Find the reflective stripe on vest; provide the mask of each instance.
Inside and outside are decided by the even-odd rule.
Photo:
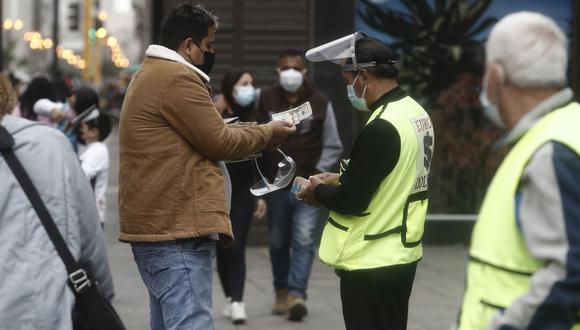
[[[400,157],[394,169],[380,184],[366,211],[358,216],[352,216],[331,212],[322,236],[319,252],[320,259],[326,264],[335,268],[348,270],[377,268],[393,265],[410,263],[419,260],[422,256],[421,242],[428,203],[428,177],[434,146],[434,133],[430,119],[424,109],[409,96],[398,101],[391,102],[374,112],[367,124],[376,119],[386,120],[394,126],[399,134],[401,142]]]
[[[556,141],[566,145],[580,155],[580,136],[577,130],[577,125],[580,121],[580,105],[572,103],[544,116],[520,139],[507,156],[499,168],[490,185],[473,231],[470,252],[470,260],[467,270],[466,290],[460,315],[460,329],[486,329],[499,309],[507,308],[519,297],[529,291],[531,275],[543,266],[542,262],[531,255],[516,222],[515,198],[520,180],[527,163],[541,146],[550,141]],[[574,329],[580,329],[577,325]]]

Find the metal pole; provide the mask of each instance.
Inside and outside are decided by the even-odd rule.
[[[52,55],[53,55],[52,62],[52,72],[53,78],[57,79],[60,78],[60,72],[58,66],[57,46],[59,45],[59,14],[60,10],[59,5],[60,0],[54,0],[53,21],[53,28],[52,32],[53,36],[53,40]]]
[[[578,1],[574,1],[573,6],[574,17],[572,17],[573,24],[572,27],[572,37],[571,44],[573,48],[571,53],[573,57],[572,58],[572,85],[575,91],[576,96],[576,100],[580,100],[580,40],[580,4]]]
[[[4,31],[0,30],[0,73],[4,71],[4,47],[3,36],[3,32]],[[3,22],[3,2],[4,1],[0,0],[0,24],[4,23]]]
[[[92,0],[83,0],[83,26],[82,30],[83,38],[83,57],[86,63],[86,67],[83,71],[83,79],[86,81],[92,81],[92,71],[93,67],[91,50],[91,46],[89,43],[89,35],[88,37],[89,30],[92,26],[92,8],[93,4]]]

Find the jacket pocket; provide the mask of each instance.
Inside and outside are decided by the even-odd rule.
[[[409,196],[404,208],[403,214],[401,239],[404,246],[408,248],[412,248],[421,244],[424,231],[425,216],[428,204],[428,195],[426,190]]]
[[[214,212],[228,214],[225,187],[225,180],[221,169],[217,167],[209,167],[205,166],[194,169],[195,200],[198,212],[203,213]]]

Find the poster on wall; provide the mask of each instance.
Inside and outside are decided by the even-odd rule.
[[[572,31],[573,0],[546,1],[542,0],[427,0],[417,1],[395,0],[356,0],[355,30],[364,32],[387,43],[399,55],[398,66],[400,71],[399,82],[406,91],[423,105],[430,114],[435,128],[435,153],[430,178],[430,214],[472,214],[477,213],[490,180],[506,151],[493,146],[503,133],[484,117],[479,99],[484,65],[484,44],[490,30],[496,22],[507,14],[523,10],[538,12],[553,18],[570,38]]]

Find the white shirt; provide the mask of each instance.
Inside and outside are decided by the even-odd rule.
[[[80,155],[81,166],[85,174],[91,182],[95,195],[97,207],[99,214],[101,223],[105,223],[106,205],[106,193],[108,182],[109,156],[107,146],[102,142],[91,142],[87,147],[85,151]]]

